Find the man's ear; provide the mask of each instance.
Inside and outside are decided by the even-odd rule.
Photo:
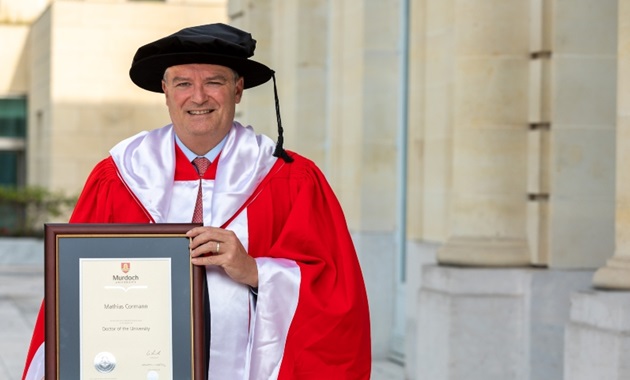
[[[235,88],[235,103],[240,103],[244,89],[244,78],[240,76],[236,83]]]
[[[168,89],[165,81],[163,79],[161,82],[162,90],[165,96],[165,101],[168,106],[168,97],[167,99],[168,93]]]

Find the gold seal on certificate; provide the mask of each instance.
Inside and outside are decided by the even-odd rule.
[[[108,373],[113,371],[116,365],[116,360],[113,354],[106,352],[100,352],[95,356],[94,361],[94,366],[97,371],[101,373]]]

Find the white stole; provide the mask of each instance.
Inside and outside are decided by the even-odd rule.
[[[192,219],[199,181],[173,181],[175,168],[175,146],[173,125],[147,132],[142,132],[119,143],[110,152],[121,178],[151,216],[155,223],[188,223]],[[276,144],[266,136],[256,135],[251,127],[245,127],[235,122],[229,133],[220,157],[215,180],[202,180],[204,212],[204,225],[219,227],[229,220],[249,198],[278,159],[272,155]],[[209,379],[236,379],[249,377],[250,348],[249,333],[251,327],[253,306],[249,287],[232,281],[222,269],[208,266],[206,270],[211,312],[211,335],[209,369]],[[247,251],[248,247],[247,212],[242,212],[230,224],[230,230],[234,231]]]

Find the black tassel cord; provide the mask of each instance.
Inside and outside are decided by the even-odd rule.
[[[277,157],[282,158],[285,162],[290,163],[294,161],[286,152],[283,147],[284,138],[283,137],[283,131],[280,113],[279,99],[277,89],[275,74],[273,71],[272,75],[274,90],[274,96],[276,112],[277,121],[278,129],[278,138],[275,150],[273,156]]]

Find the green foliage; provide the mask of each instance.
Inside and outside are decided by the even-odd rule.
[[[0,236],[42,236],[44,223],[49,222],[53,218],[61,216],[70,211],[75,205],[77,198],[76,196],[67,196],[62,192],[52,192],[44,188],[35,186],[19,188],[0,186]]]

